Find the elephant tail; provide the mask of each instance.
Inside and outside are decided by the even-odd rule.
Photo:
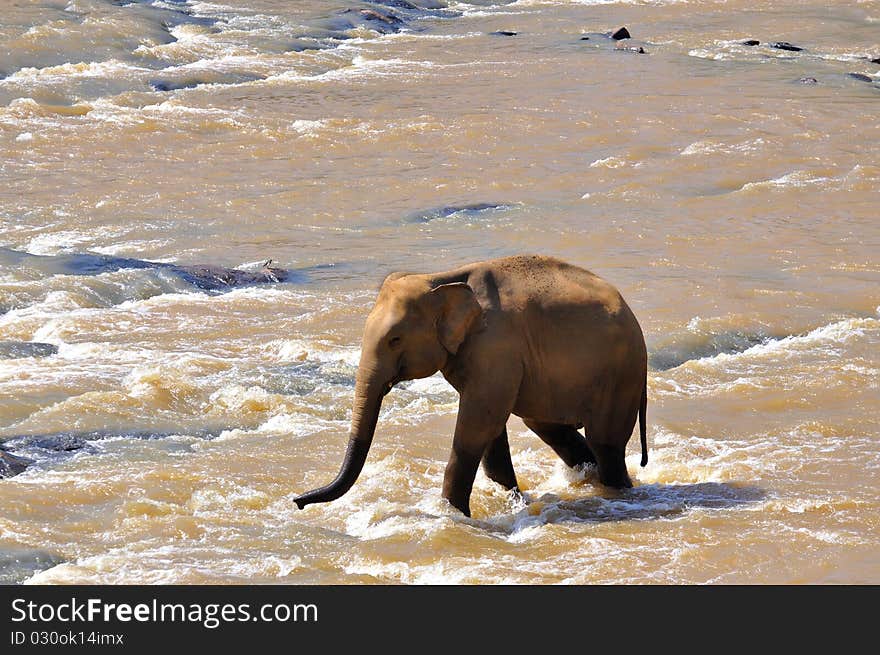
[[[646,432],[646,419],[647,397],[647,375],[643,389],[639,411],[640,436],[642,453],[640,465],[643,467],[647,465],[648,459]]]

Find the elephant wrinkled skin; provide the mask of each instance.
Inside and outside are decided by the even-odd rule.
[[[639,417],[643,467],[648,462],[645,429],[647,354],[641,327],[619,292],[610,283],[587,271],[554,258],[539,256],[516,256],[471,264],[448,272],[433,274],[392,273],[384,280],[375,305],[366,321],[356,385],[350,438],[342,470],[331,484],[296,497],[297,506],[334,500],[348,491],[362,470],[374,433],[382,399],[399,381],[428,377],[439,370],[461,396],[451,455],[445,473],[442,496],[469,517],[469,498],[480,461],[488,477],[511,490],[518,489],[507,438],[506,421],[514,413],[570,466],[596,463],[601,483],[614,487],[632,487],[624,459],[625,448]],[[577,431],[585,428],[586,438]]]

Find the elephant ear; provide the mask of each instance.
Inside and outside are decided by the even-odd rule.
[[[458,282],[442,285],[432,290],[431,294],[439,297],[441,308],[437,320],[438,338],[440,342],[450,354],[455,354],[471,329],[476,327],[477,320],[482,314],[482,309],[475,297],[473,290],[465,283]]]

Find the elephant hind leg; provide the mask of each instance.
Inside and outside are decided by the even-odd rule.
[[[487,447],[482,457],[482,465],[487,477],[509,490],[519,490],[511,458],[507,431],[505,427],[499,436],[494,439]]]
[[[617,488],[631,488],[633,485],[628,473],[625,461],[625,448],[603,444],[591,443],[591,447],[597,458],[599,476],[601,483],[607,486]]]
[[[523,419],[526,426],[541,438],[546,444],[550,446],[569,467],[573,467],[584,464],[595,464],[596,460],[584,437],[572,426],[563,424],[545,423],[528,419]]]

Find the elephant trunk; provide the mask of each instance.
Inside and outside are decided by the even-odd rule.
[[[363,383],[359,372],[355,393],[350,436],[343,464],[335,479],[329,484],[298,496],[294,501],[301,510],[308,504],[334,501],[346,493],[356,481],[364,466],[374,434],[383,397],[388,387],[374,383]]]

